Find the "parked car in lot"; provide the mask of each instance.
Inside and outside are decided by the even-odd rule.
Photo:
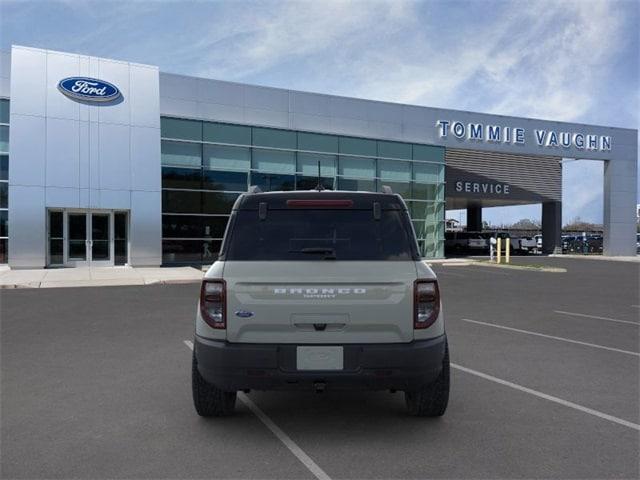
[[[522,237],[518,239],[518,246],[517,250],[523,253],[536,253],[538,244],[537,240],[533,237]]]
[[[451,231],[445,233],[445,254],[474,254],[479,255],[483,254],[488,250],[489,246],[488,238],[481,232]]]
[[[602,235],[595,235],[562,235],[562,249],[563,253],[576,254],[598,254],[603,252],[603,239]]]
[[[449,356],[438,282],[434,273],[421,259],[406,205],[399,195],[388,193],[299,191],[242,194],[234,204],[218,259],[205,274],[196,316],[192,377],[193,402],[198,415],[221,416],[233,413],[237,391],[255,390],[311,390],[354,389],[404,391],[408,412],[418,416],[440,416],[446,411],[449,393]]]

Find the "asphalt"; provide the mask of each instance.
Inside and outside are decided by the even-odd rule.
[[[8,478],[315,478],[305,466],[241,401],[233,418],[202,420],[193,411],[190,389],[190,351],[183,341],[192,339],[198,286],[188,285],[4,290],[0,292],[1,418],[0,475]],[[296,393],[252,392],[248,397],[331,478],[639,478],[640,431],[610,420],[453,368],[451,397],[447,414],[439,419],[417,419],[406,415],[402,393]],[[513,261],[566,267],[566,273],[507,270],[475,266],[434,266],[440,280],[453,363],[639,425],[639,357],[640,306],[637,263],[522,257]],[[617,349],[611,350],[464,321],[471,320]],[[612,319],[608,320],[554,313],[559,310]]]

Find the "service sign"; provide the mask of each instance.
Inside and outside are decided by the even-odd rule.
[[[74,99],[92,102],[108,102],[118,99],[121,95],[120,90],[114,85],[108,82],[94,78],[84,77],[69,77],[61,80],[58,84],[58,89],[66,96]]]

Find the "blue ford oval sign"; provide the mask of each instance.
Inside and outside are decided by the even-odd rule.
[[[58,89],[65,95],[71,98],[94,102],[107,102],[119,98],[121,94],[119,89],[114,85],[108,82],[94,78],[84,77],[70,77],[61,80],[58,84]]]

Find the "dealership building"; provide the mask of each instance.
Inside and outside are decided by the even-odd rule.
[[[0,262],[16,268],[104,265],[152,266],[209,263],[216,257],[232,205],[238,196],[254,184],[264,191],[314,189],[318,183],[318,163],[322,185],[329,190],[380,191],[385,184],[405,198],[424,257],[443,257],[446,209],[466,209],[468,230],[481,230],[483,207],[542,204],[543,251],[556,252],[561,245],[562,191],[562,159],[571,158],[604,161],[604,253],[608,255],[636,255],[637,130],[522,118],[391,103],[280,89],[165,73],[154,66],[13,45],[11,52],[0,52]]]

